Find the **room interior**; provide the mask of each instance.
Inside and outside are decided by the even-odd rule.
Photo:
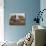
[[[39,13],[40,10],[40,12],[43,11],[45,9],[46,10],[46,6],[45,5],[46,5],[46,0],[2,0],[1,2],[3,3],[0,3],[0,13],[1,15],[0,15],[0,20],[1,20],[0,27],[2,28],[0,29],[1,31],[0,31],[0,46],[46,46],[46,16],[45,15],[46,15],[46,11],[43,12],[43,14],[42,14],[42,19],[41,18],[40,19],[39,18],[34,21],[34,18],[37,18],[37,15],[38,15],[38,17],[40,16],[41,17],[40,15],[37,14]],[[15,16],[17,16],[16,13],[24,13],[25,19],[22,14],[22,16],[19,14],[19,16],[17,17],[17,19],[15,19],[16,18]],[[10,14],[15,13],[15,16],[13,15],[13,16],[11,16],[12,17],[12,19],[10,19],[10,21],[9,21],[9,16],[10,16]],[[15,20],[13,24],[13,20]],[[37,22],[38,20],[39,22]],[[18,19],[18,18],[20,18]],[[44,20],[42,21],[42,20]],[[41,14],[41,13],[40,13]],[[12,21],[11,20],[12,20]],[[9,23],[10,23],[10,24]],[[12,24],[11,24],[12,23]]]

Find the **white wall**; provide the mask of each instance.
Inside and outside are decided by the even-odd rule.
[[[4,12],[2,11],[4,11],[3,7],[4,3],[3,5],[3,0],[0,0],[0,42],[4,41]]]
[[[41,11],[44,9],[46,9],[46,0],[40,0],[40,7]],[[46,26],[46,11],[44,11],[43,14],[43,23],[41,20],[40,23],[41,25]]]

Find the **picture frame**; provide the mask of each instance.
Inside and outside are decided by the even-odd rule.
[[[9,25],[25,25],[25,13],[11,13],[9,16]]]

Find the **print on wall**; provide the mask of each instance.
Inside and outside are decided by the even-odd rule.
[[[25,14],[23,13],[11,13],[9,16],[9,25],[25,25]]]

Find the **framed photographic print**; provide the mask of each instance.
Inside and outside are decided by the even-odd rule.
[[[23,13],[11,13],[9,16],[9,24],[12,25],[25,25],[25,14]]]

